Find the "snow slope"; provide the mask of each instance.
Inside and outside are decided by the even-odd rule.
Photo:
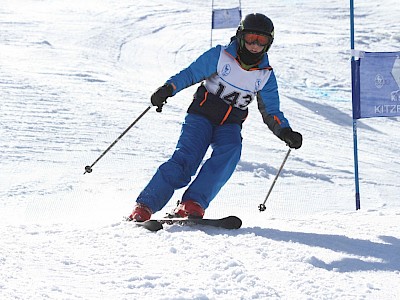
[[[97,1],[4,0],[0,8],[0,234],[0,299],[271,299],[400,299],[400,234],[398,228],[400,215],[398,150],[400,145],[397,117],[361,120],[358,127],[361,210],[355,210],[351,106],[349,4],[336,0],[325,3],[313,0],[261,1],[249,0],[242,3],[243,14],[258,12],[268,15],[275,24],[276,38],[268,56],[277,76],[281,94],[281,107],[294,129],[304,135],[304,147],[292,152],[263,212],[257,210],[263,201],[288,148],[263,125],[255,103],[250,106],[250,115],[243,128],[243,155],[236,172],[205,213],[208,218],[234,214],[243,219],[243,228],[235,231],[207,228],[168,227],[159,233],[150,233],[121,220],[132,209],[136,197],[159,165],[169,157],[174,149],[184,115],[196,86],[190,87],[169,100],[161,115],[152,109],[93,167],[93,173],[83,175],[85,165],[89,165],[148,107],[150,94],[169,77],[188,65],[210,46],[211,3],[198,0],[146,1]],[[370,51],[400,51],[399,0],[387,0],[383,3],[367,0],[355,4],[356,49]],[[213,45],[228,42],[235,29],[213,30]],[[184,190],[179,190],[158,217],[172,209]],[[224,1],[223,7],[234,7],[236,2]]]

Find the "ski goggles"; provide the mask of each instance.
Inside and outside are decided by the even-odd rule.
[[[252,33],[244,33],[243,36],[244,42],[250,45],[251,45],[255,44],[263,47],[267,46],[270,42],[270,37],[263,35]]]

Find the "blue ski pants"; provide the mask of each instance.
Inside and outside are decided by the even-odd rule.
[[[196,201],[205,209],[232,175],[240,159],[242,147],[241,126],[237,124],[233,124],[213,125],[206,117],[195,114],[187,114],[185,118],[177,145],[172,157],[158,168],[155,174],[147,185],[137,198],[137,203],[142,203],[149,207],[154,213],[162,209],[172,197],[175,190],[188,186],[182,197],[182,202],[189,200]],[[210,145],[212,148],[212,154],[203,164],[195,179],[191,182],[192,177],[195,175]]]

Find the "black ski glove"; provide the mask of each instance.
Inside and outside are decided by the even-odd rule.
[[[161,112],[163,106],[166,101],[167,98],[172,96],[173,92],[173,88],[172,85],[168,84],[164,84],[164,85],[160,87],[152,94],[151,98],[151,102],[153,106],[157,106],[156,112]]]
[[[299,133],[292,130],[292,129],[288,127],[286,128],[282,128],[280,134],[279,133],[279,138],[285,142],[290,148],[299,149],[302,145],[302,135]]]

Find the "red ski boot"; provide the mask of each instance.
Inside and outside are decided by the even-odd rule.
[[[182,203],[180,203],[174,211],[174,213],[177,217],[188,218],[196,218],[200,219],[203,218],[205,211],[198,203],[192,200],[189,200]]]
[[[152,214],[152,211],[146,205],[138,203],[139,204],[136,204],[132,213],[128,218],[128,220],[133,221],[139,222],[143,222],[149,220]]]

